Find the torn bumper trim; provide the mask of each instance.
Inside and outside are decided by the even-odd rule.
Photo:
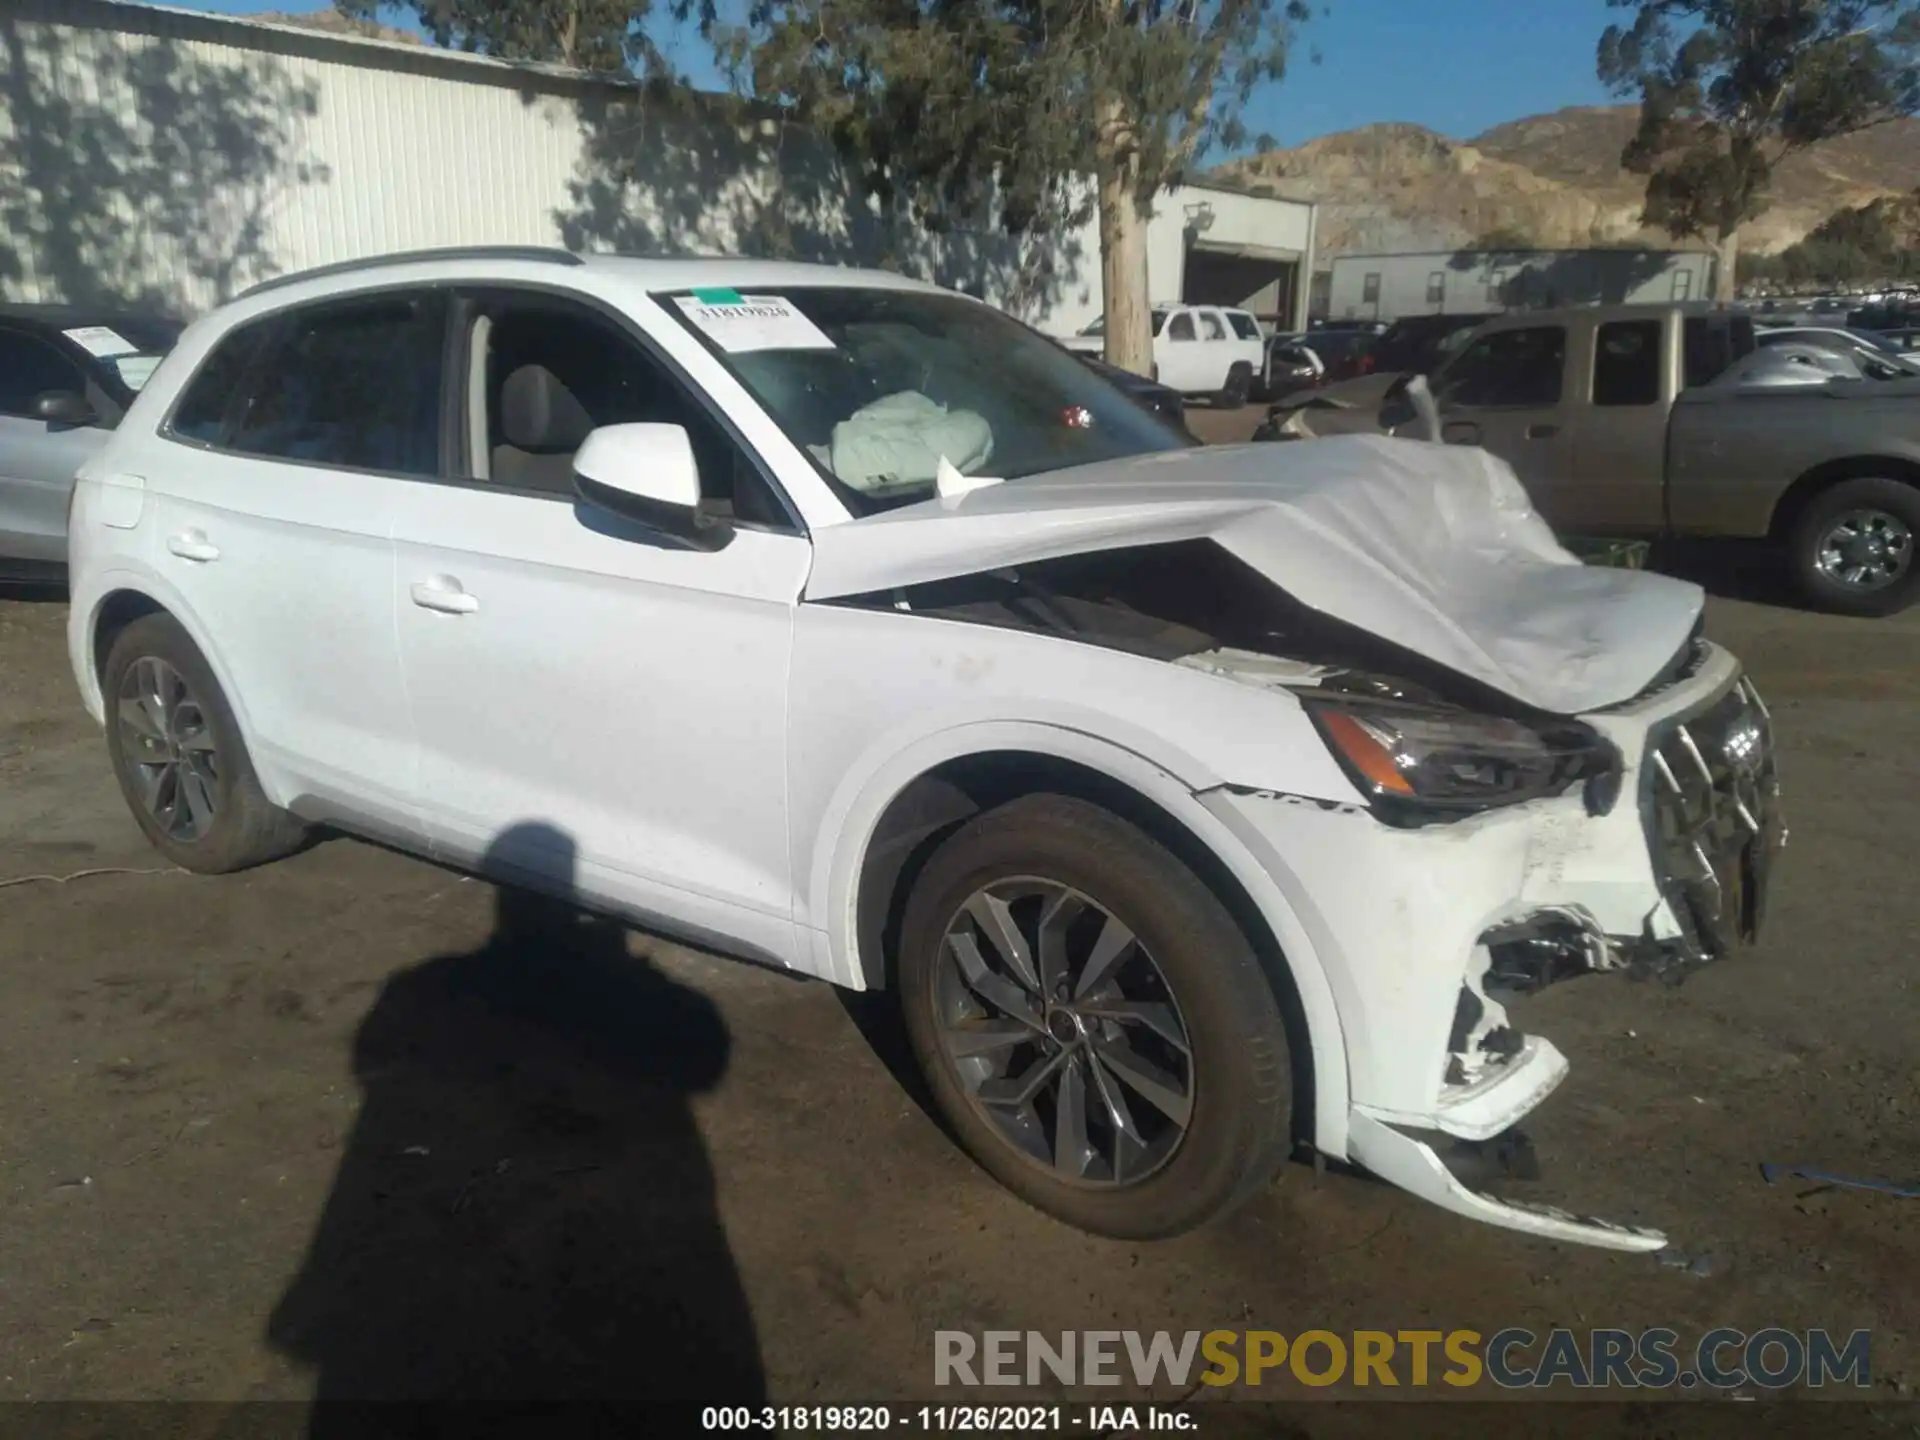
[[[1431,1121],[1433,1127],[1464,1140],[1487,1140],[1507,1129],[1538,1105],[1559,1086],[1570,1068],[1565,1056],[1545,1038],[1527,1034],[1517,1054],[1472,1084],[1444,1087]]]
[[[1547,1239],[1630,1252],[1649,1252],[1663,1248],[1668,1241],[1664,1232],[1575,1215],[1554,1207],[1509,1201],[1470,1188],[1451,1173],[1431,1146],[1356,1108],[1349,1119],[1349,1152],[1354,1160],[1381,1178],[1429,1202],[1468,1218]]]

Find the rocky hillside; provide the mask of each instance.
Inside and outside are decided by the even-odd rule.
[[[1618,158],[1637,121],[1633,106],[1572,108],[1502,124],[1466,142],[1451,139],[1414,124],[1375,124],[1228,163],[1212,172],[1221,181],[1321,202],[1319,245],[1322,253],[1462,246],[1494,230],[1519,233],[1544,247],[1673,242],[1638,225],[1643,182],[1622,170]],[[1801,238],[1835,211],[1920,188],[1920,121],[1909,120],[1828,143],[1787,161],[1776,177],[1771,208],[1742,233],[1744,250],[1775,252]]]

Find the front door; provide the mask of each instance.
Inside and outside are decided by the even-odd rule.
[[[499,290],[468,298],[466,467],[459,483],[411,488],[395,515],[395,598],[406,679],[420,741],[421,818],[445,857],[617,908],[689,938],[784,964],[796,959],[788,846],[785,710],[794,609],[808,570],[811,547],[737,441],[619,322],[575,301]],[[687,425],[710,499],[730,501],[738,524],[729,544],[711,554],[585,507],[571,492],[572,453],[596,425],[642,421]]]
[[[89,386],[78,365],[42,338],[0,326],[0,563],[22,561],[37,565],[62,564],[66,557],[66,519],[74,472],[104,444],[109,432],[101,425],[51,424],[35,415],[34,403],[41,395],[62,390],[88,399]]]
[[[194,448],[146,477],[155,506],[156,563],[218,650],[249,728],[254,761],[279,799],[313,818],[341,818],[404,843],[418,843],[412,786],[415,750],[394,632],[391,527],[396,496],[440,471],[440,418],[446,302],[432,292],[396,292],[305,306],[239,329],[222,340],[185,391],[169,423],[169,436]]]
[[[1496,330],[1474,340],[1434,378],[1433,391],[1441,413],[1443,439],[1449,443],[1477,445],[1511,464],[1537,510],[1557,530],[1570,518],[1566,501],[1572,475],[1572,439],[1564,406],[1568,339],[1564,326],[1542,326]]]

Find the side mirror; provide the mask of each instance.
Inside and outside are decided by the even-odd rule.
[[[37,418],[56,425],[81,426],[92,424],[98,418],[93,408],[80,393],[64,390],[42,392],[33,401],[33,413]]]
[[[581,499],[594,507],[640,523],[707,551],[722,548],[732,537],[731,519],[710,512],[703,504],[698,469],[686,428],[672,424],[630,423],[599,427],[590,433],[573,458],[574,488]]]

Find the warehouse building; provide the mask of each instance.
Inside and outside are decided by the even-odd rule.
[[[292,26],[108,0],[5,0],[0,15],[0,299],[145,303],[193,315],[262,278],[377,253],[453,245],[520,243],[645,254],[774,256],[890,268],[976,294],[1056,334],[1078,329],[1102,309],[1097,227],[1040,240],[961,226],[936,234],[867,200],[822,137],[733,98]],[[1313,207],[1191,187],[1164,197],[1149,233],[1154,298],[1202,297],[1303,317],[1311,262]]]
[[[1663,302],[1710,298],[1716,260],[1710,251],[1613,249],[1471,250],[1339,255],[1330,263],[1324,302],[1314,308],[1322,318],[1389,322],[1406,316],[1452,314],[1584,304]]]

